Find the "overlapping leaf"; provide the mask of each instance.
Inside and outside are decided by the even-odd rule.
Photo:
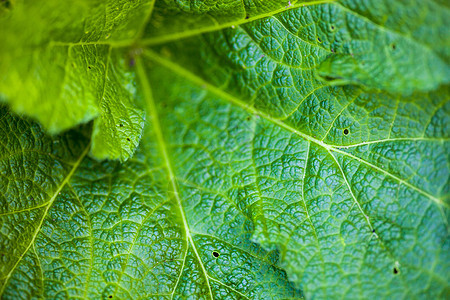
[[[139,142],[143,126],[143,111],[135,105],[136,90],[128,71],[123,65],[128,63],[125,52],[112,47],[121,41],[131,40],[137,33],[150,5],[145,1],[73,1],[69,4],[62,4],[57,1],[25,1],[0,19],[0,34],[2,41],[0,45],[0,90],[15,111],[36,118],[50,133],[55,134],[96,118],[92,151],[95,157],[125,160],[131,156]],[[119,124],[126,125],[123,129]]]

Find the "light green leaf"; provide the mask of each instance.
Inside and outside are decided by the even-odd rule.
[[[443,299],[450,291],[450,241],[449,237],[450,173],[450,112],[449,89],[439,70],[447,72],[446,43],[420,31],[444,30],[439,20],[412,28],[404,1],[353,1],[319,1],[283,3],[276,1],[222,1],[206,2],[178,1],[136,2],[136,18],[117,13],[113,28],[123,28],[106,40],[99,36],[91,45],[100,51],[95,59],[101,59],[104,99],[95,104],[103,112],[93,123],[56,136],[47,136],[39,124],[1,108],[0,183],[0,293],[4,299],[50,298],[189,299],[416,299]],[[339,82],[324,80],[317,73],[333,60],[344,56],[350,43],[370,45],[378,35],[386,47],[398,34],[415,36],[416,46],[389,65],[378,55],[369,53],[385,74],[394,74],[399,66],[405,67],[402,76],[425,84],[403,85],[380,73],[365,77],[358,70],[347,73],[357,78],[338,77]],[[416,57],[418,65],[436,62],[436,69],[419,72],[411,62],[418,51],[430,50],[430,55]],[[145,127],[136,153],[123,163],[88,158],[89,151],[97,158],[131,156]],[[436,12],[440,17],[449,6],[437,1],[442,11]],[[393,17],[385,10],[398,7]],[[137,107],[145,108],[146,118]],[[132,2],[118,1],[125,7]],[[357,62],[362,57],[349,55]]]
[[[139,97],[139,93],[136,88],[136,80],[134,72],[130,69],[129,62],[130,58],[126,59],[127,55],[124,51],[116,50],[111,50],[108,73],[104,87],[103,97],[99,104],[99,106],[103,113],[94,121],[94,126],[92,136],[92,145],[91,152],[96,159],[120,159],[122,162],[132,156],[140,141],[145,119],[144,112],[138,108],[134,104]]]
[[[124,59],[128,59],[126,53],[116,54],[113,46],[127,39],[131,41],[138,31],[149,5],[146,1],[136,1],[131,5],[124,1],[112,1],[77,1],[71,5],[62,5],[58,2],[46,1],[24,1],[0,20],[0,34],[2,41],[0,48],[0,90],[15,111],[34,117],[51,133],[55,134],[98,117],[94,140],[93,155],[101,159],[107,158],[125,160],[133,153],[142,133],[143,113],[134,103],[133,81],[124,86],[121,77],[127,77],[125,68],[121,66]],[[121,122],[127,122],[129,136],[114,126]],[[126,107],[127,111],[117,111],[118,106]],[[126,142],[112,146],[118,140]],[[133,141],[127,143],[127,138]]]

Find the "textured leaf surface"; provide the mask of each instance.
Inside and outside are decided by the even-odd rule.
[[[395,110],[396,101],[390,97],[347,90],[348,97],[341,97],[341,103],[328,100],[328,111],[335,119],[326,130],[332,133],[313,137],[294,124],[278,120],[203,81],[191,73],[184,72],[177,66],[154,56],[154,58],[179,75],[170,80],[186,87],[186,79],[196,82],[201,92],[202,88],[216,95],[211,102],[207,93],[199,99],[198,108],[192,108],[194,92],[191,87],[181,93],[177,88],[173,93],[173,105],[180,106],[180,94],[191,94],[183,108],[169,109],[180,115],[178,124],[171,121],[162,128],[176,127],[167,137],[174,137],[180,145],[172,151],[181,162],[178,168],[184,171],[181,180],[194,180],[195,185],[213,190],[224,190],[247,205],[255,227],[252,239],[270,249],[279,249],[282,267],[287,270],[289,278],[302,286],[307,296],[321,298],[408,298],[416,295],[443,296],[448,288],[447,279],[449,267],[448,246],[448,183],[449,179],[448,156],[448,133],[449,103],[446,97],[438,94],[428,95],[416,95],[415,103],[404,99]],[[173,88],[154,90],[155,94],[165,101]],[[377,138],[369,135],[371,131],[377,131]],[[164,70],[156,68],[158,74],[164,74]],[[198,219],[207,214],[200,211]],[[344,129],[349,129],[349,134],[344,134]],[[324,117],[325,112],[315,117]]]
[[[335,48],[336,55],[332,55],[318,68],[321,76],[332,78],[338,82],[362,84],[396,93],[410,94],[415,90],[427,91],[437,88],[440,84],[450,82],[450,54],[449,50],[450,36],[446,32],[446,28],[450,27],[450,10],[447,4],[429,0],[399,1],[389,1],[341,0],[339,9],[330,9],[330,16],[319,22],[328,21],[329,26],[339,28],[334,33],[325,37]],[[343,24],[347,30],[338,30]]]
[[[121,83],[105,85],[105,95],[124,95],[125,100],[108,107],[112,115],[128,112],[132,99],[146,110],[145,122],[139,111],[127,118],[145,125],[138,151],[126,163],[98,162],[85,155],[91,150],[96,157],[107,157],[101,136],[102,128],[114,128],[126,137],[132,136],[124,115],[118,123],[107,114],[96,119],[91,130],[87,125],[54,137],[47,136],[38,124],[10,113],[5,107],[1,109],[0,178],[0,291],[4,299],[30,298],[211,299],[332,299],[426,299],[445,298],[450,291],[449,190],[450,171],[449,142],[450,106],[448,86],[440,85],[447,67],[446,43],[419,31],[427,28],[440,29],[443,18],[413,29],[403,1],[378,1],[356,1],[295,3],[238,1],[196,2],[157,2],[137,44],[123,49],[126,38],[119,37],[103,45],[109,52],[108,80]],[[398,58],[386,65],[381,56],[366,52],[384,66],[376,76],[355,73],[358,79],[328,73],[325,81],[316,74],[332,61],[347,54],[349,42],[373,46],[375,42],[386,49],[394,39],[398,45],[413,45],[407,35],[415,36],[416,46],[401,57],[410,63],[419,50],[433,52],[417,59],[419,65],[435,61],[437,68],[418,72],[415,66]],[[402,85],[389,76],[405,66]],[[395,7],[406,13],[384,19],[386,10]],[[110,146],[138,140],[110,139]],[[411,85],[405,78],[426,82],[429,86]],[[441,3],[437,15],[444,16],[449,6]],[[179,28],[179,24],[192,17],[196,21]],[[359,84],[340,86],[345,81]],[[356,62],[362,58],[353,52]],[[119,146],[116,155],[124,155]]]
[[[8,154],[1,164],[2,178],[2,263],[1,267],[2,291],[4,299],[73,297],[90,298],[152,298],[159,299],[188,296],[199,298],[223,298],[238,299],[297,298],[301,296],[287,281],[285,273],[276,266],[276,253],[268,253],[249,240],[253,226],[249,218],[241,214],[235,204],[227,201],[227,197],[212,193],[202,200],[203,191],[186,184],[179,191],[170,165],[166,164],[165,144],[155,145],[158,138],[149,125],[140,148],[132,160],[123,165],[116,163],[99,163],[85,157],[88,148],[87,139],[77,138],[79,145],[69,145],[73,138],[68,135],[81,135],[85,131],[71,132],[57,140],[49,140],[36,124],[18,119],[1,109],[2,129],[11,138],[2,145],[2,153]],[[206,206],[217,205],[218,212],[212,211],[208,218],[214,218],[215,228],[209,228],[209,222],[198,219],[197,205]],[[217,259],[212,253],[216,251],[220,254]],[[10,129],[8,124],[16,124]]]

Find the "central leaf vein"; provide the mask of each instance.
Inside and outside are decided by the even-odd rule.
[[[179,194],[175,174],[174,174],[168,153],[167,148],[162,132],[159,119],[149,83],[143,66],[141,60],[138,60],[136,65],[138,74],[140,78],[144,97],[147,100],[149,112],[151,116],[157,140],[168,174],[173,194],[174,194],[180,213],[185,231],[186,239],[186,254],[189,249],[190,244],[194,253],[199,263],[208,287],[209,294],[211,299],[214,299],[209,281],[209,276],[198,252],[190,231],[188,223]],[[183,273],[183,270],[179,271]]]

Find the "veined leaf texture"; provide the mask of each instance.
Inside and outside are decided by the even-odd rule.
[[[0,6],[0,162],[0,293],[2,299],[446,299],[450,293],[449,195],[450,157],[449,45],[450,4],[436,0],[342,0],[332,1],[184,0],[30,1],[1,1]]]

